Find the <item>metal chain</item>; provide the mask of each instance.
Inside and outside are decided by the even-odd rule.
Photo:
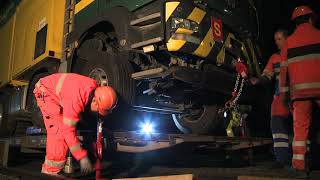
[[[242,77],[241,83],[238,91],[238,88],[241,76],[242,75],[238,73],[237,77],[233,91],[233,93],[236,93],[236,96],[231,99],[231,100],[226,103],[224,108],[221,109],[217,112],[220,113],[225,112],[225,111],[235,107],[236,106],[239,99],[242,93],[243,88],[245,79],[243,78]],[[241,62],[241,60],[242,59],[238,58],[238,62]]]
[[[242,79],[241,84],[239,90],[239,91],[236,96],[232,102],[232,106],[235,106],[240,97],[241,96],[244,84],[244,81],[246,80]]]
[[[233,98],[231,102],[227,102],[225,105],[225,107],[219,110],[218,113],[220,113],[225,112],[225,111],[235,107],[237,105],[237,101],[238,101],[242,93],[243,88],[244,84],[244,81],[246,80],[242,79],[239,89],[239,91],[235,97]],[[240,76],[238,75],[236,82],[236,84],[234,88],[234,92],[237,92],[238,88],[239,80],[240,80]]]
[[[234,88],[234,92],[238,91],[237,90],[240,79],[240,74],[238,74],[237,77],[236,82]]]

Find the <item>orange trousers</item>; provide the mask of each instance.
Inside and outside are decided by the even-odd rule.
[[[301,170],[305,170],[306,166],[306,161],[305,161],[307,150],[307,144],[310,126],[312,121],[312,106],[313,102],[317,103],[318,107],[320,107],[320,100],[304,100],[302,101],[294,101],[293,104],[293,109],[294,131],[294,139],[292,145],[293,152],[292,163],[293,168]]]
[[[66,155],[68,148],[63,135],[59,130],[59,127],[61,127],[62,119],[62,112],[61,105],[57,104],[55,100],[51,98],[50,93],[38,82],[36,87],[34,90],[34,94],[38,105],[42,113],[45,126],[47,132],[46,147],[46,154],[45,161],[42,165],[41,173],[52,174],[56,174],[61,171],[64,167],[66,160]]]

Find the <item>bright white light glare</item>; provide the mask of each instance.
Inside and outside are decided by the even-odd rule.
[[[153,124],[152,124],[148,122],[149,123],[144,123],[142,126],[142,132],[148,134],[152,133],[154,131],[153,126]]]
[[[227,112],[224,112],[224,118],[228,117],[227,116]]]

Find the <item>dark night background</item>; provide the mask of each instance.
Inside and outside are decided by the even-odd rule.
[[[261,47],[263,54],[263,61],[267,61],[272,54],[277,51],[277,49],[274,43],[273,37],[273,33],[279,28],[283,28],[289,30],[290,34],[294,29],[294,24],[290,21],[291,15],[295,7],[302,5],[307,5],[313,9],[317,13],[318,17],[320,16],[320,0],[276,0],[278,1],[272,0],[257,0],[257,2],[260,2],[261,15],[261,32],[262,36],[260,40],[261,40]],[[319,27],[319,19],[318,20],[317,24]]]

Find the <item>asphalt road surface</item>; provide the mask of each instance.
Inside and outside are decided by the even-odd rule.
[[[272,161],[271,147],[259,147],[253,151],[253,158],[250,163],[246,151],[234,152],[227,153],[216,149],[200,149],[202,148],[192,149],[187,146],[180,146],[170,149],[140,154],[116,153],[118,152],[109,153],[105,153],[102,174],[105,179],[132,177],[143,177],[152,176],[171,175],[193,173],[199,180],[226,179],[237,179],[238,176],[243,175],[297,179],[299,177],[286,170],[280,169],[272,169],[270,165]],[[9,166],[7,169],[0,169],[0,179],[49,179],[56,179],[48,176],[43,176],[39,173],[44,158],[44,154],[34,154],[12,153],[11,152]],[[74,161],[75,173],[64,179],[95,179],[94,173],[83,177],[79,172],[79,165]],[[311,179],[320,179],[317,175],[317,171],[313,171]]]

